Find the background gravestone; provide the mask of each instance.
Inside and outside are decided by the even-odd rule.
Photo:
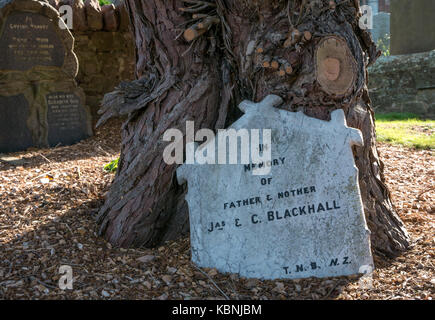
[[[387,39],[390,35],[390,13],[382,12],[381,12],[373,16],[373,28],[371,31],[375,43],[377,43],[379,39],[382,39],[387,40]],[[389,40],[386,44],[387,47],[389,47]]]
[[[82,106],[80,97],[72,93],[64,92],[55,92],[47,95],[48,114],[47,118],[49,125],[48,141],[50,146],[54,146],[60,141],[64,141],[65,144],[71,144],[82,139],[86,138],[86,115]]]
[[[391,55],[408,54],[429,51],[435,49],[435,1],[431,0],[391,0]]]
[[[82,89],[77,86],[75,80],[78,70],[78,64],[77,59],[73,51],[74,39],[56,10],[45,1],[23,0],[0,0],[0,49],[2,53],[0,57],[0,98],[2,102],[0,125],[6,127],[8,122],[15,121],[20,124],[24,134],[13,133],[16,139],[11,140],[6,138],[6,132],[0,140],[0,152],[6,152],[24,150],[30,146],[43,147],[72,144],[92,135],[91,119],[89,109],[85,104],[85,97]],[[22,94],[16,104],[11,104],[8,98]],[[52,98],[61,93],[70,98],[57,100]],[[8,115],[15,114],[19,119],[11,120]],[[13,107],[24,112],[12,112]],[[54,108],[61,111],[55,115]],[[29,146],[29,135],[32,142]]]
[[[177,177],[180,185],[187,181],[188,192],[186,198],[189,208],[192,255],[192,260],[201,267],[216,268],[220,271],[238,273],[242,276],[268,279],[287,278],[325,277],[364,273],[374,269],[370,246],[370,233],[366,224],[358,181],[358,171],[355,165],[351,145],[363,146],[361,131],[347,127],[343,110],[339,109],[331,112],[331,121],[324,121],[309,117],[300,112],[291,112],[274,108],[283,102],[279,96],[268,96],[260,103],[244,102],[239,107],[246,113],[229,128],[234,129],[271,129],[271,145],[263,144],[262,149],[271,151],[271,160],[262,162],[252,161],[248,164],[208,164],[185,164],[177,169]],[[271,172],[264,175],[253,175],[254,168],[269,167]],[[221,139],[217,138],[207,142],[213,151],[224,147],[215,143]],[[206,146],[198,152],[210,151]]]

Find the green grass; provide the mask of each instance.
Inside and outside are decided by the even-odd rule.
[[[107,5],[107,4],[111,4],[112,2],[108,0],[99,0],[99,2],[100,6]]]
[[[410,113],[389,113],[387,114],[376,114],[376,124],[377,140],[383,142],[402,145],[413,148],[422,149],[435,149],[435,120],[421,120],[417,115]]]
[[[118,166],[118,162],[119,158],[117,159],[116,159],[112,161],[104,166],[104,170],[107,172],[114,173],[117,171]]]
[[[417,115],[410,113],[390,113],[386,114],[375,114],[376,122],[377,141],[403,145],[412,148],[423,149],[435,149],[435,120],[421,120]],[[104,168],[105,172],[116,173],[118,166],[118,158],[105,165]]]

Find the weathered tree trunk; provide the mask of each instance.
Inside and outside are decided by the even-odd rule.
[[[121,155],[117,175],[99,215],[100,233],[115,246],[154,246],[188,231],[188,217],[183,188],[178,186],[174,177],[176,167],[165,164],[163,160],[163,150],[166,145],[162,140],[163,132],[170,128],[184,129],[186,120],[195,120],[195,128],[223,128],[240,116],[235,106],[244,99],[259,101],[268,94],[277,94],[285,100],[285,108],[290,111],[303,111],[306,115],[329,121],[331,111],[340,108],[344,109],[349,126],[358,128],[363,132],[365,147],[354,149],[362,196],[369,227],[372,232],[372,245],[377,252],[391,256],[407,248],[409,244],[409,237],[394,209],[383,176],[383,164],[379,159],[375,143],[374,119],[367,88],[367,66],[375,61],[379,55],[369,33],[358,27],[358,1],[290,0],[226,0],[206,1],[155,0],[151,1],[125,0],[136,43],[136,81],[123,84],[114,92],[105,96],[100,123],[115,115],[130,114],[123,127]]]

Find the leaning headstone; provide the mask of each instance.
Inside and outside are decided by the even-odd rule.
[[[24,150],[29,147],[45,147],[71,144],[90,136],[92,132],[90,113],[88,108],[85,104],[85,97],[82,89],[77,86],[75,80],[78,70],[78,62],[73,50],[74,39],[56,10],[45,1],[23,0],[0,0],[0,148],[0,152],[11,152]],[[66,100],[57,103],[62,112],[53,118],[53,107],[50,103],[49,97],[60,92],[75,98],[73,103]],[[74,119],[79,119],[80,125],[76,124]],[[67,124],[60,127],[59,122]]]
[[[358,182],[358,171],[355,165],[351,146],[364,144],[359,130],[347,127],[343,110],[332,111],[331,121],[324,121],[309,117],[300,112],[294,113],[273,107],[282,103],[282,98],[275,96],[269,96],[259,104],[245,101],[239,107],[245,114],[229,129],[271,129],[271,143],[259,145],[262,150],[271,150],[271,157],[269,161],[245,164],[184,164],[176,170],[179,184],[187,183],[188,192],[186,196],[189,212],[192,253],[192,261],[201,267],[217,268],[221,272],[237,273],[242,276],[267,279],[321,277],[348,275],[366,272],[373,269],[369,232],[366,224]],[[215,151],[224,147],[215,142],[221,140],[220,134],[209,142]],[[269,168],[270,172],[263,175],[252,174],[255,168]],[[206,146],[196,150],[211,150]]]

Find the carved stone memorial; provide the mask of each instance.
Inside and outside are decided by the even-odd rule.
[[[75,80],[78,70],[78,64],[77,59],[73,51],[74,39],[56,10],[45,1],[25,0],[0,0],[0,153],[25,150],[30,147],[45,147],[72,144],[92,135],[91,119],[89,109],[85,104],[85,96],[82,89],[77,86]]]
[[[5,20],[4,29],[0,38],[0,49],[2,53],[0,57],[0,70],[16,70],[25,71],[37,65],[62,67],[65,53],[62,42],[49,18],[36,13],[29,12],[13,11]]]
[[[261,103],[243,102],[238,107],[246,114],[230,127],[238,132],[242,129],[271,129],[270,144],[263,138],[257,148],[270,151],[270,159],[266,161],[231,164],[184,164],[177,169],[177,179],[180,184],[187,183],[188,192],[186,198],[189,208],[192,256],[192,261],[201,267],[217,268],[221,272],[237,273],[242,276],[266,279],[318,277],[338,276],[365,273],[373,268],[370,244],[370,233],[366,224],[358,181],[358,171],[355,165],[351,146],[364,144],[360,130],[347,127],[343,110],[332,111],[330,121],[324,121],[309,117],[300,112],[295,113],[275,108],[283,102],[279,96],[268,96]],[[217,152],[223,132],[219,132],[217,137],[208,141]],[[254,168],[270,168],[264,175],[254,174]],[[256,142],[251,135],[251,144]],[[197,151],[207,147],[201,146]],[[251,153],[249,159],[254,159]]]
[[[80,98],[73,93],[61,92],[57,92],[47,95],[48,114],[47,118],[49,125],[48,138],[49,146],[55,146],[58,142],[63,140],[65,144],[72,144],[75,142],[86,138],[86,114],[80,103]]]

